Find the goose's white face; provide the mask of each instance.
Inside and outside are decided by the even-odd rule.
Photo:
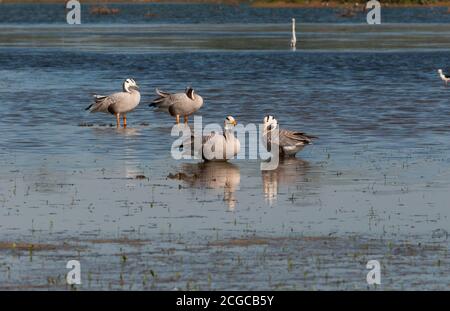
[[[125,91],[130,93],[131,91],[131,89],[139,90],[139,88],[135,80],[131,79],[126,79],[123,84],[123,87]]]
[[[273,116],[269,115],[265,117],[263,121],[264,130],[264,134],[265,133],[269,132],[277,128],[278,124],[277,120],[273,117]]]
[[[230,129],[235,128],[233,127],[237,125],[237,121],[231,116],[227,116],[224,122],[224,125],[225,129]]]
[[[442,74],[442,69],[438,69],[438,73],[441,74]]]

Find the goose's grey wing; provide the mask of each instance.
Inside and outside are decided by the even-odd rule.
[[[215,133],[210,133],[212,134],[202,136],[201,139],[201,147],[202,147],[208,142],[212,140],[216,135]],[[182,146],[186,145],[190,144],[193,149],[194,145],[195,137],[194,135],[191,135],[190,139],[188,139],[184,142],[182,143],[184,144],[179,147],[184,147]]]
[[[171,102],[171,103],[168,109],[169,113],[173,116],[180,115],[189,115],[194,112],[196,111],[196,102],[190,99],[186,94],[182,93],[177,93],[179,94],[174,94],[169,97]]]
[[[156,93],[158,96],[157,98],[153,100],[151,104],[148,106],[159,108],[157,109],[167,110],[171,104],[169,98],[171,95],[170,93],[162,91],[163,90],[156,89]]]
[[[172,95],[168,92],[166,92],[159,89],[156,89],[156,93],[161,97],[166,97]]]
[[[203,147],[206,143],[212,139],[215,134],[214,133],[207,135],[201,137],[201,145],[195,146],[195,140],[196,136],[192,135],[188,138],[183,141],[182,144],[177,147],[182,151],[183,155],[188,155],[193,156],[197,155],[202,156],[203,151]],[[197,138],[200,138],[200,137],[197,136]]]
[[[155,107],[162,110],[167,110],[174,104],[179,102],[184,101],[188,98],[187,97],[184,93],[181,93],[171,94],[157,89],[156,92],[158,96],[157,98],[153,100],[150,106]]]
[[[107,112],[114,114],[115,112],[115,107],[126,99],[126,93],[122,92],[118,92],[120,93],[115,93],[108,96],[94,95],[94,103],[85,109],[91,112],[102,112],[109,113]]]
[[[204,145],[208,142],[209,142],[217,136],[215,135],[219,135],[215,133],[211,133],[207,135],[204,135],[200,138],[202,138],[202,145]]]
[[[190,115],[194,113],[200,109],[203,105],[203,99],[200,95],[196,95],[194,99],[192,99],[187,96],[186,95],[186,100],[182,103],[177,104],[172,106],[173,111],[172,111],[176,116],[176,114],[181,115]]]
[[[203,104],[203,100],[201,96],[196,95],[195,100],[193,100],[183,93],[177,93],[179,94],[174,94],[169,97],[171,104],[168,109],[169,113],[173,116],[179,115],[186,116],[190,115],[200,109]]]
[[[303,133],[303,132],[292,131],[284,129],[280,129],[279,132],[279,145],[282,146],[291,146],[306,145],[312,143],[313,139],[317,138],[317,137]]]

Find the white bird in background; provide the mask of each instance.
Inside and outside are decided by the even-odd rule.
[[[295,49],[297,40],[296,39],[295,21],[295,18],[292,18],[292,36],[290,46],[294,49]]]
[[[445,85],[449,84],[448,83],[449,80],[450,82],[450,76],[443,74],[443,73],[442,69],[438,69],[438,72],[440,77],[443,82],[444,80]]]
[[[139,104],[140,100],[140,95],[139,88],[136,83],[133,79],[126,79],[123,84],[123,91],[119,92],[106,96],[98,95],[94,95],[95,102],[87,107],[85,110],[89,110],[91,112],[97,112],[110,113],[116,116],[117,128],[120,128],[120,115],[124,116],[123,117],[123,127],[126,128],[127,124],[126,114],[131,111],[135,109]]]

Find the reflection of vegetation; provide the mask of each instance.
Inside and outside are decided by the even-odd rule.
[[[353,4],[357,3],[361,4],[365,4],[367,0],[167,0],[140,0],[139,3],[198,3],[214,3],[235,5],[241,3],[248,3],[257,6],[280,7],[296,6],[319,7],[326,5],[335,6],[339,6]],[[380,0],[381,4],[394,5],[414,6],[417,5],[438,5],[445,6],[450,5],[450,0]],[[61,0],[4,0],[0,2],[1,3],[60,3]],[[109,3],[123,3],[126,1],[120,0],[85,0],[82,2],[88,4]]]
[[[386,3],[394,3],[403,4],[401,3],[407,4],[411,3],[412,4],[430,4],[442,2],[443,1],[435,0],[383,0],[379,2]],[[305,4],[310,3],[315,1],[307,0],[281,0],[283,1],[277,0],[256,0],[254,1],[249,1],[252,2],[259,2],[264,3],[262,2],[271,3],[291,3],[296,4],[296,3],[300,4],[305,3]],[[368,1],[360,0],[329,0],[331,1],[325,0],[318,1],[319,2],[328,3],[326,2],[347,3],[365,3]]]
[[[255,0],[253,1],[247,1],[257,5],[262,5],[266,4],[272,6],[290,6],[288,5],[320,6],[324,4],[333,4],[338,5],[353,4],[357,3],[364,4],[368,1],[362,0]],[[380,1],[382,4],[401,5],[436,5],[440,4],[443,5],[450,4],[450,1],[434,0],[382,0]]]
[[[106,15],[115,14],[119,13],[119,9],[115,8],[109,8],[105,6],[95,6],[90,9],[90,13],[92,14],[101,15]]]

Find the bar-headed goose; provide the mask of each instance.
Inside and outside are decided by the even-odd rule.
[[[173,94],[156,89],[156,92],[159,97],[154,100],[149,106],[159,108],[157,109],[168,111],[172,117],[176,117],[176,123],[179,124],[180,116],[184,116],[184,123],[187,124],[189,115],[193,114],[201,108],[203,104],[203,99],[200,95],[196,94],[193,88],[188,87],[184,93],[179,93]]]
[[[317,137],[303,133],[304,132],[292,131],[288,130],[279,128],[279,140],[278,144],[279,154],[286,157],[293,156],[304,148],[304,146],[312,143],[313,139],[317,138]],[[264,118],[263,123],[263,135],[267,140],[268,144],[272,143],[271,133],[274,129],[278,128],[278,122],[273,116],[269,115]]]
[[[196,139],[192,136],[179,147],[183,149],[183,154],[189,154],[188,151],[192,154],[200,156],[205,161],[227,161],[234,158],[240,152],[240,143],[234,134],[234,128],[238,122],[231,116],[227,116],[224,122],[224,128],[222,133],[214,132],[208,135],[203,136]],[[190,145],[190,149],[185,150],[184,146],[187,146]],[[199,143],[197,147],[197,139]]]
[[[123,127],[126,128],[127,124],[126,114],[132,111],[139,105],[140,101],[140,95],[139,88],[136,82],[132,79],[126,79],[123,83],[123,91],[112,94],[107,96],[99,95],[94,95],[95,102],[85,109],[91,112],[99,112],[110,113],[116,116],[116,122],[117,128],[120,128],[120,116],[123,115]]]

